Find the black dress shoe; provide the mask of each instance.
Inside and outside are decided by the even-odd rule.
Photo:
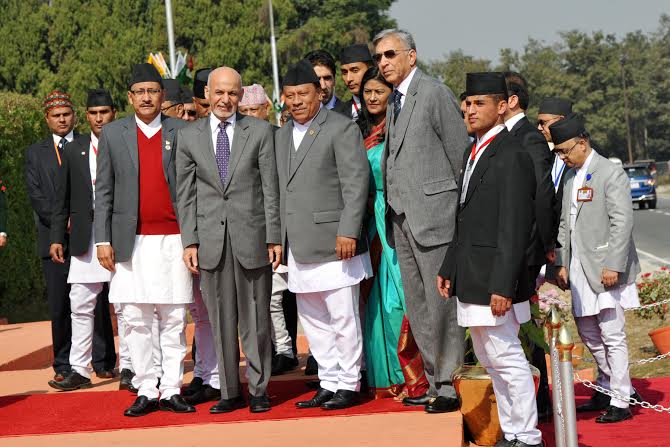
[[[53,378],[54,381],[59,382],[65,379],[72,371],[70,370],[63,370],[59,371],[56,371]]]
[[[83,388],[88,388],[92,386],[90,379],[85,377],[74,371],[73,371],[61,381],[52,380],[48,382],[49,386],[56,389],[63,391],[71,391]]]
[[[576,412],[585,412],[600,411],[604,410],[608,408],[610,403],[610,397],[606,395],[599,392],[596,392],[587,402],[583,404],[576,407]]]
[[[367,376],[367,371],[363,370],[359,372],[361,377],[360,380],[360,393],[363,394],[368,394],[370,391],[369,384]]]
[[[266,394],[261,396],[250,396],[249,399],[250,412],[255,413],[268,412],[271,408],[270,399]]]
[[[315,395],[309,400],[296,402],[295,405],[298,409],[313,408],[319,407],[326,402],[332,399],[335,393],[319,387]]]
[[[639,402],[642,402],[643,400],[641,396],[637,391],[638,390],[633,390],[633,392],[630,397],[632,398],[630,399],[635,399]]]
[[[199,377],[194,377],[192,381],[189,384],[181,393],[181,395],[185,397],[190,396],[196,393],[202,389],[204,385],[203,383],[203,379]]]
[[[328,401],[322,404],[321,408],[325,410],[336,410],[348,408],[358,404],[360,400],[360,395],[358,392],[347,390],[337,390],[333,397]]]
[[[131,406],[124,412],[124,416],[137,417],[145,415],[158,410],[158,399],[150,399],[145,396],[139,396]]]
[[[125,369],[122,369],[119,375],[120,375],[119,390],[129,390],[132,385],[132,378],[136,375],[131,370],[127,369],[123,368]]]
[[[458,398],[451,398],[439,396],[430,401],[425,407],[426,412],[431,413],[443,413],[457,411],[460,407],[460,402]]]
[[[114,371],[110,369],[105,369],[101,370],[96,370],[95,373],[97,377],[103,379],[107,379],[114,378],[115,376]]]
[[[271,376],[281,375],[295,368],[293,359],[285,355],[280,354],[274,356],[272,360]]]
[[[306,387],[310,389],[317,390],[320,388],[320,381],[318,380],[306,380],[305,383]]]
[[[595,419],[596,423],[615,423],[624,421],[632,418],[632,414],[629,408],[624,409],[613,406],[608,406],[607,411],[600,416]]]
[[[209,412],[212,414],[228,413],[238,409],[244,408],[246,405],[244,399],[240,396],[234,398],[228,399],[222,399],[216,404],[210,408]]]
[[[403,405],[408,406],[424,406],[428,404],[432,398],[432,397],[426,394],[423,395],[415,397],[405,397],[402,401]]]
[[[221,395],[220,390],[214,388],[209,385],[203,385],[200,390],[195,393],[188,396],[184,396],[184,400],[191,405],[196,405],[207,402],[213,401],[217,401],[221,399]]]
[[[185,402],[183,397],[179,395],[174,395],[167,399],[160,399],[159,404],[159,410],[164,411],[169,411],[177,413],[192,413],[196,411],[195,407]]]
[[[318,374],[318,364],[314,358],[314,357],[310,355],[307,360],[306,365],[305,371],[305,375],[314,375]]]

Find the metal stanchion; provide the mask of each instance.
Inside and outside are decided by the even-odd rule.
[[[572,350],[574,347],[574,343],[566,327],[562,326],[559,331],[558,342],[556,346],[559,352],[559,357],[561,380],[561,392],[564,427],[565,447],[578,447],[576,423],[576,412],[574,390],[572,358]]]
[[[561,327],[561,319],[554,305],[549,312],[545,324],[548,330],[552,377],[552,395],[553,417],[556,447],[566,447],[566,440],[565,436],[561,394],[561,382],[559,362],[559,357],[557,347],[558,334]]]

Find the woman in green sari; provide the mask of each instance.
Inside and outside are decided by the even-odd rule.
[[[384,151],[386,110],[392,87],[383,77],[376,67],[371,67],[364,76],[361,85],[361,112],[357,121],[363,134],[371,170],[370,187],[371,194],[368,210],[370,218],[368,225],[368,237],[371,242],[370,253],[375,274],[367,288],[369,289],[364,320],[364,351],[366,356],[367,376],[369,386],[375,397],[392,397],[409,393],[404,390],[406,381],[410,386],[424,378],[422,369],[409,371],[400,363],[398,348],[408,344],[405,338],[399,343],[405,310],[405,303],[399,267],[395,251],[387,243],[385,228],[385,205],[381,162]],[[407,332],[403,330],[403,336],[407,337]]]

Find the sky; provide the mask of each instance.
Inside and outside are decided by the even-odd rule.
[[[500,48],[523,49],[529,37],[551,44],[560,40],[559,31],[579,30],[589,32],[599,30],[621,36],[632,31],[654,32],[657,28],[661,14],[670,14],[670,0],[509,0],[505,1],[483,0],[396,0],[390,11],[391,17],[395,19],[400,27],[412,33],[416,41],[419,58],[425,62],[440,58],[451,51],[461,49],[468,55],[497,61]]]

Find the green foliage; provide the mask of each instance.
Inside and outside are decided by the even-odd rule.
[[[644,273],[641,280],[637,285],[640,304],[643,306],[658,303],[670,299],[670,270],[666,267],[662,267],[659,271],[648,273]],[[636,311],[637,315],[645,319],[650,319],[655,317],[664,322],[668,309],[668,304],[661,304],[656,306]]]
[[[8,207],[8,245],[0,251],[0,316],[8,317],[11,322],[33,321],[47,318],[47,310],[41,266],[36,250],[36,234],[31,206],[25,189],[24,170],[24,152],[27,146],[44,137],[47,133],[45,121],[38,101],[29,96],[12,93],[0,93],[0,177],[7,188],[5,194]]]
[[[523,74],[530,86],[531,102],[528,112],[531,119],[536,115],[539,103],[548,96],[561,96],[574,100],[574,110],[584,114],[596,148],[606,156],[616,156],[624,160],[628,160],[627,149],[623,81],[624,75],[628,94],[633,159],[655,158],[663,161],[670,158],[670,16],[662,15],[656,33],[645,34],[639,31],[630,33],[619,39],[601,32],[586,33],[577,31],[562,32],[560,43],[549,45],[530,38],[522,52],[500,49],[500,63],[496,67],[491,61],[473,58],[458,50],[447,55],[444,60],[431,62],[428,66],[429,72],[444,81],[457,95],[463,91],[466,71],[513,70]]]

